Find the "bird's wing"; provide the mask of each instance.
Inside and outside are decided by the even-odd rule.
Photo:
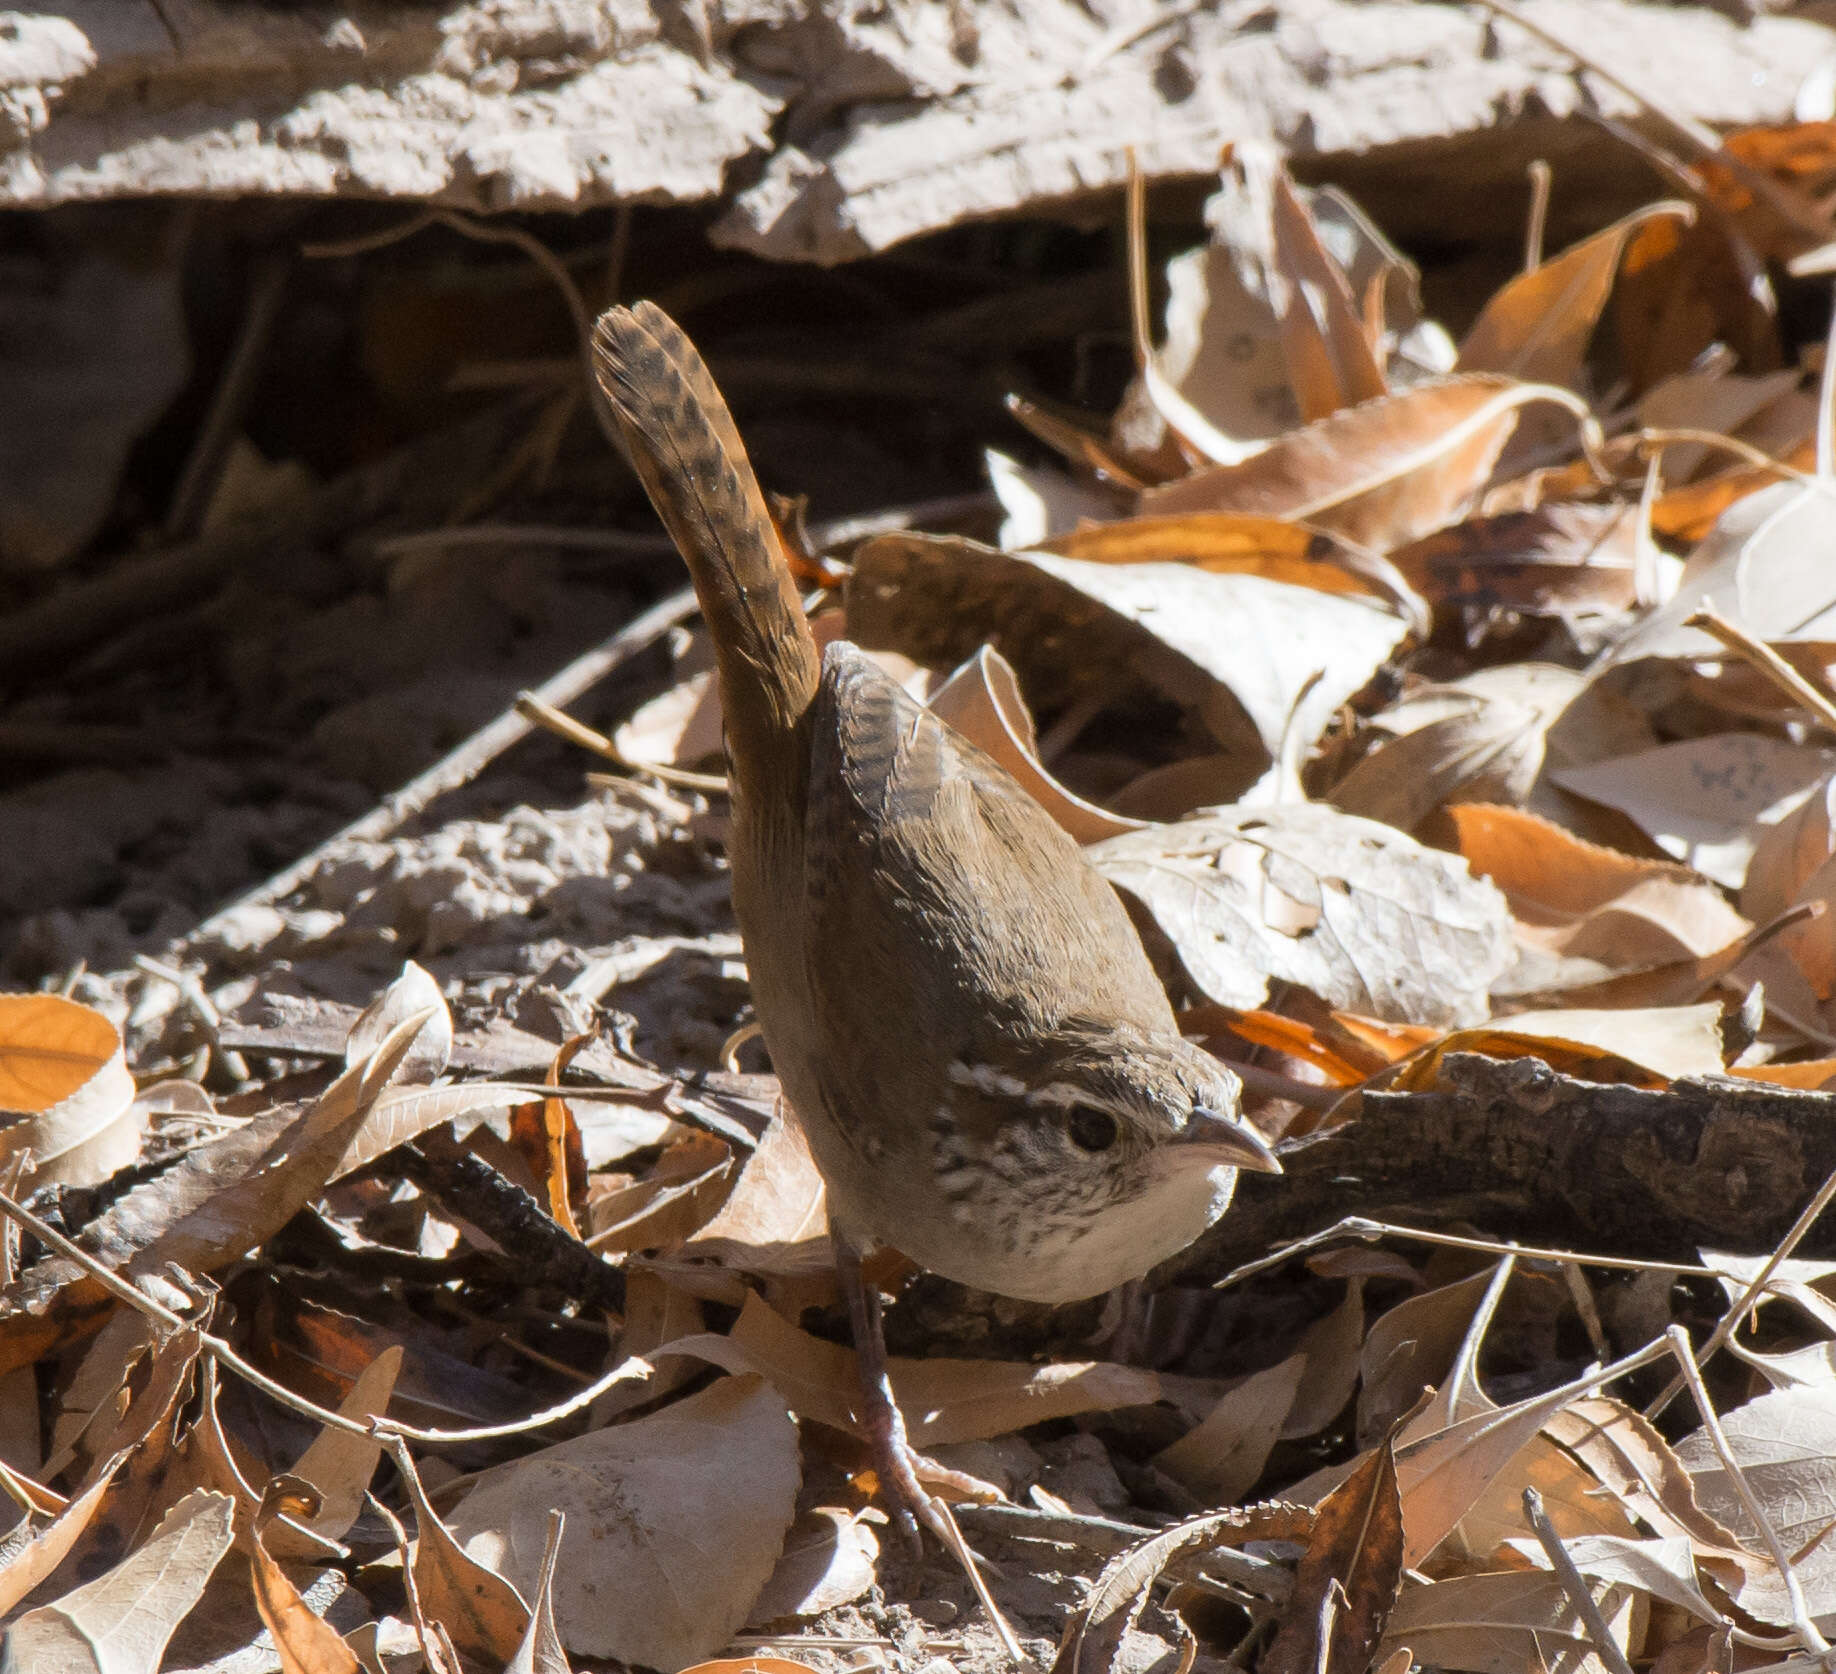
[[[961,1027],[965,1017],[1048,1028],[1076,1015],[1135,1016],[1145,1025],[1165,1025],[1167,1002],[1116,896],[1072,840],[999,764],[919,704],[856,647],[842,642],[827,649],[812,724],[811,796],[806,821],[805,865],[811,912],[807,949],[813,990],[842,1023],[862,1006],[898,1005],[916,1028]]]

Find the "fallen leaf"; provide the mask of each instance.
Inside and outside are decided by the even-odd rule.
[[[1392,1609],[1403,1574],[1403,1524],[1392,1446],[1386,1441],[1321,1503],[1297,1568],[1293,1591],[1278,1612],[1273,1639],[1257,1664],[1262,1674],[1364,1674]],[[1330,1631],[1322,1645],[1323,1610],[1330,1588],[1337,1586],[1343,1596],[1343,1606],[1332,1615]]]
[[[1213,1505],[1236,1503],[1260,1478],[1282,1429],[1307,1367],[1306,1355],[1297,1353],[1268,1369],[1249,1375],[1224,1394],[1199,1425],[1153,1457],[1156,1466]]]
[[[1405,1414],[1417,1405],[1427,1387],[1442,1385],[1494,1276],[1489,1267],[1461,1280],[1406,1298],[1375,1319],[1358,1355],[1361,1377],[1357,1431],[1360,1447],[1371,1448]]]
[[[983,646],[936,689],[928,704],[932,712],[998,762],[1078,843],[1090,843],[1125,831],[1141,829],[1143,822],[1118,816],[1076,795],[1054,778],[1038,758],[1036,733],[1012,667],[993,646]]]
[[[1104,1362],[1063,1362],[1041,1365],[943,1358],[907,1359],[894,1356],[887,1367],[912,1443],[919,1448],[1004,1435],[1035,1423],[1154,1402],[1160,1398],[1160,1383],[1153,1373]],[[701,1335],[664,1345],[656,1354],[694,1354],[734,1372],[757,1372],[768,1378],[797,1415],[851,1433],[855,1428],[860,1385],[854,1352],[800,1331],[754,1295],[749,1295],[730,1336]]]
[[[1333,786],[1328,798],[1339,809],[1413,833],[1435,809],[1454,801],[1522,805],[1543,769],[1548,731],[1585,684],[1582,675],[1550,665],[1520,663],[1483,671],[1447,685],[1423,687],[1370,719],[1371,730],[1388,735]]]
[[[781,1398],[762,1378],[728,1377],[650,1417],[588,1433],[479,1474],[451,1521],[467,1551],[530,1586],[538,1575],[548,1511],[556,1506],[568,1513],[554,1589],[556,1624],[569,1651],[663,1669],[678,1669],[729,1642],[769,1577],[791,1524],[799,1478],[797,1432]]]
[[[787,1535],[776,1568],[753,1603],[748,1622],[760,1626],[788,1617],[812,1618],[861,1598],[875,1585],[880,1546],[874,1529],[861,1512],[850,1512],[831,1506],[817,1506],[797,1518]]]
[[[1760,489],[1730,504],[1687,561],[1674,594],[1616,645],[1612,660],[1620,666],[1650,657],[1725,661],[1731,653],[1703,630],[1684,626],[1686,618],[1707,604],[1766,643],[1836,639],[1836,520],[1831,517],[1831,488],[1795,481]]]
[[[7,1615],[57,1568],[89,1525],[114,1478],[132,1451],[126,1448],[93,1470],[89,1484],[51,1519],[21,1536],[22,1530],[13,1530],[0,1563],[0,1617]]]
[[[1225,809],[1106,841],[1088,852],[1110,882],[1140,901],[1176,950],[1189,977],[1207,997],[1244,1011],[1262,1005],[1271,981],[1294,982],[1332,1006],[1392,1021],[1445,1024],[1478,1021],[1488,1014],[1487,989],[1513,958],[1509,922],[1502,896],[1489,884],[1469,876],[1462,861],[1423,847],[1391,828],[1315,805]]]
[[[829,1241],[824,1187],[800,1126],[782,1108],[774,1115],[754,1154],[747,1159],[727,1200],[681,1250],[683,1257],[716,1261],[746,1272],[806,1276],[832,1272],[834,1257]]]
[[[1625,813],[1667,854],[1731,888],[1739,888],[1764,827],[1782,820],[1800,801],[1808,788],[1821,783],[1836,765],[1836,754],[1748,732],[1727,732],[1683,740],[1628,756],[1553,771],[1550,778],[1565,789]]]
[[[1565,1674],[1608,1674],[1592,1649],[1586,1628],[1558,1579],[1541,1571],[1455,1576],[1402,1592],[1376,1655],[1387,1656],[1390,1646],[1406,1644],[1422,1666],[1470,1671],[1474,1674],[1521,1674],[1530,1669],[1560,1669]],[[1631,1590],[1602,1588],[1600,1603],[1622,1653],[1627,1649],[1637,1600]]]
[[[1525,405],[1552,400],[1572,411],[1579,405],[1568,392],[1487,374],[1431,381],[1337,413],[1283,436],[1240,464],[1211,466],[1182,480],[1143,492],[1139,509],[1151,515],[1225,511],[1279,517],[1318,525],[1362,546],[1387,551],[1457,520],[1485,485]]]
[[[456,1517],[449,1525],[432,1507],[404,1444],[391,1450],[416,1512],[416,1529],[411,1568],[418,1611],[445,1632],[462,1653],[489,1663],[503,1663],[515,1654],[533,1614],[493,1551],[475,1553],[466,1530],[476,1535],[483,1525]],[[529,1488],[542,1487],[517,1507],[524,1515],[523,1534],[533,1537],[523,1551],[525,1585],[540,1574],[548,1509],[564,1503],[538,1475],[524,1479]],[[518,1471],[543,1455],[536,1454],[497,1469]],[[488,1471],[473,1480],[480,1486],[493,1474]]]
[[[1423,597],[1438,607],[1460,609],[1476,620],[1497,612],[1575,620],[1590,615],[1615,616],[1632,605],[1636,596],[1635,552],[1638,523],[1637,506],[1552,501],[1530,509],[1466,518],[1391,550],[1390,562]]]
[[[1721,1426],[1733,1457],[1787,1552],[1794,1554],[1793,1570],[1813,1618],[1826,1618],[1836,1612],[1836,1549],[1826,1535],[1836,1518],[1836,1472],[1830,1468],[1836,1452],[1836,1377],[1822,1383],[1764,1394],[1721,1416]],[[1763,1552],[1763,1540],[1705,1432],[1696,1429],[1674,1447],[1702,1509],[1748,1547]],[[1782,1580],[1770,1564],[1756,1564],[1739,1586],[1734,1599],[1741,1609],[1767,1622],[1785,1626],[1793,1617]]]
[[[878,536],[858,552],[848,592],[849,631],[865,646],[892,647],[931,665],[954,666],[990,642],[1015,666],[1034,704],[1043,709],[1070,702],[1113,699],[1145,688],[1196,712],[1222,744],[1243,753],[1246,786],[1291,732],[1306,742],[1316,737],[1344,701],[1365,685],[1406,633],[1404,623],[1358,594],[1330,594],[1245,573],[1210,573],[1185,564],[1097,564],[1036,552],[1001,553],[960,537],[901,535]]]
[[[1345,407],[1388,394],[1388,382],[1358,310],[1347,276],[1323,243],[1308,208],[1282,168],[1273,179],[1273,227],[1275,250],[1285,281],[1279,299],[1281,339],[1290,385],[1297,397],[1303,420],[1312,421]]]
[[[226,1496],[196,1489],[175,1504],[145,1541],[106,1573],[9,1623],[5,1657],[8,1668],[55,1671],[59,1674],[158,1674],[172,1633],[200,1597],[232,1540],[232,1501]]]
[[[1476,875],[1487,877],[1505,893],[1520,939],[1552,955],[1588,959],[1610,969],[1635,970],[1709,956],[1737,943],[1753,926],[1729,906],[1720,889],[1701,874],[1673,863],[1639,858],[1582,839],[1547,820],[1521,809],[1465,804],[1449,809],[1459,850]]]
[[[262,1496],[261,1506],[251,1526],[249,1548],[252,1583],[257,1606],[278,1653],[284,1674],[361,1674],[361,1662],[334,1628],[310,1608],[263,1540],[281,1509],[292,1511],[300,1502],[293,1497],[290,1477],[275,1477]]]
[[[1643,208],[1514,278],[1493,294],[1461,344],[1456,371],[1504,373],[1530,381],[1579,389],[1589,339],[1607,302],[1628,240],[1643,227],[1658,219],[1692,220],[1696,211],[1682,202],[1660,202]]]
[[[96,1010],[53,994],[0,994],[0,1112],[18,1112],[17,1118],[0,1125],[0,1167],[29,1152],[32,1164],[20,1184],[26,1192],[47,1185],[97,1186],[138,1158],[147,1113],[136,1106],[134,1081],[127,1068],[121,1036],[114,1024]]]
[[[535,1589],[529,1626],[503,1674],[572,1674],[554,1617],[553,1586],[559,1562],[561,1540],[565,1525],[564,1513],[555,1509],[550,1515],[541,1568]]]
[[[1091,1586],[1082,1607],[1068,1622],[1049,1674],[1114,1674],[1126,1635],[1138,1617],[1153,1584],[1172,1562],[1211,1550],[1258,1541],[1305,1542],[1317,1515],[1307,1508],[1278,1502],[1193,1518],[1157,1532],[1111,1559]]]
[[[318,1496],[318,1508],[310,1517],[298,1518],[320,1541],[339,1541],[350,1529],[360,1514],[382,1450],[380,1441],[326,1425],[288,1473],[312,1485]],[[360,1423],[385,1416],[405,1355],[400,1343],[388,1346],[364,1367],[337,1410],[341,1417]],[[268,1530],[269,1549],[277,1559],[293,1556],[320,1558],[321,1551],[294,1552],[289,1543],[293,1533],[286,1524],[276,1524]]]

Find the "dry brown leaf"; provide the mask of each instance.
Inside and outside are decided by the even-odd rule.
[[[0,1111],[19,1115],[0,1126],[0,1169],[27,1152],[32,1162],[20,1185],[27,1191],[46,1185],[94,1186],[137,1159],[147,1114],[136,1105],[134,1081],[127,1068],[121,1036],[113,1023],[94,1009],[53,994],[0,994]]]
[[[551,1514],[541,1567],[534,1593],[530,1623],[517,1649],[504,1670],[504,1674],[572,1674],[554,1615],[553,1586],[559,1564],[560,1544],[565,1524],[564,1514],[555,1509]]]
[[[646,1179],[615,1186],[603,1175],[594,1181],[583,1214],[587,1245],[603,1256],[649,1249],[674,1249],[706,1224],[732,1187],[734,1156],[727,1142],[697,1131],[668,1146]]]
[[[773,1117],[754,1154],[745,1162],[732,1192],[711,1219],[688,1241],[681,1253],[685,1258],[715,1261],[739,1271],[789,1277],[811,1278],[831,1275],[835,1259],[829,1241],[824,1187],[799,1124],[781,1108]]]
[[[1703,1595],[1697,1579],[1695,1555],[1690,1542],[1681,1535],[1649,1540],[1607,1535],[1577,1535],[1563,1540],[1564,1549],[1578,1571],[1589,1579],[1631,1588],[1679,1607],[1703,1622],[1720,1623],[1723,1612]],[[1525,1538],[1510,1543],[1519,1555],[1542,1570],[1552,1569],[1551,1561],[1538,1542]]]
[[[1151,1403],[1160,1398],[1160,1383],[1153,1373],[1103,1362],[1062,1362],[1039,1366],[935,1357],[913,1360],[894,1357],[888,1370],[914,1446],[924,1447],[997,1437],[1046,1420]],[[730,1336],[697,1336],[666,1345],[658,1353],[694,1354],[734,1372],[758,1372],[767,1377],[799,1416],[852,1432],[860,1395],[855,1353],[800,1331],[754,1295],[749,1295]]]
[[[310,1517],[294,1517],[322,1541],[340,1541],[358,1517],[382,1451],[380,1442],[326,1425],[300,1457],[289,1474],[311,1485],[317,1494],[317,1509]],[[342,1417],[361,1423],[385,1415],[405,1357],[402,1344],[392,1344],[366,1365],[337,1409]],[[267,1530],[267,1544],[273,1557],[322,1557],[324,1552],[313,1547],[296,1551],[294,1530],[287,1524],[277,1522]]]
[[[1050,1674],[1114,1674],[1125,1637],[1141,1611],[1152,1585],[1173,1561],[1211,1550],[1258,1541],[1305,1542],[1317,1514],[1301,1506],[1274,1503],[1193,1518],[1158,1532],[1109,1561],[1090,1589],[1082,1608],[1067,1625]]]
[[[99,1465],[87,1486],[55,1516],[21,1542],[16,1530],[0,1568],[0,1618],[8,1614],[59,1566],[89,1525],[114,1478],[133,1450],[125,1449]]]
[[[1723,732],[1675,742],[1629,756],[1553,770],[1550,777],[1564,789],[1625,813],[1667,854],[1730,888],[1739,888],[1763,829],[1785,817],[1811,788],[1828,777],[1836,757],[1826,751],[1749,732]]]
[[[1052,776],[1037,756],[1037,736],[1011,664],[991,646],[983,646],[932,693],[928,707],[950,726],[996,760],[1079,844],[1090,843],[1127,831],[1142,829],[1143,822],[1118,816],[1076,795]]]
[[[1584,840],[1535,814],[1513,808],[1466,804],[1449,809],[1459,849],[1476,875],[1486,876],[1504,892],[1523,940],[1552,955],[1587,959],[1611,968],[1632,970],[1709,956],[1739,941],[1752,928],[1706,877],[1673,863],[1636,858]]]
[[[1525,405],[1552,400],[1572,411],[1576,399],[1550,386],[1522,384],[1507,378],[1485,375],[1434,381],[1335,414],[1284,436],[1239,465],[1215,466],[1142,494],[1141,511],[1154,515],[1219,512],[1275,516],[1318,525],[1360,545],[1384,552],[1430,533],[1459,518],[1485,484]]]
[[[199,1489],[178,1500],[143,1544],[99,1577],[8,1624],[5,1658],[8,1668],[60,1674],[158,1674],[172,1634],[200,1597],[232,1540],[232,1501],[226,1496]]]
[[[1806,886],[1836,852],[1836,776],[1815,787],[1779,819],[1763,827],[1752,852],[1740,892],[1742,912],[1755,923],[1768,923],[1800,898]]]
[[[1371,718],[1371,729],[1388,735],[1334,785],[1327,800],[1344,811],[1414,832],[1435,809],[1454,801],[1521,805],[1529,796],[1544,765],[1548,731],[1586,683],[1580,674],[1546,664],[1518,663],[1485,670],[1446,685],[1426,686]]]
[[[1281,1428],[1281,1440],[1294,1440],[1316,1435],[1335,1419],[1351,1399],[1359,1378],[1359,1347],[1364,1335],[1363,1277],[1352,1274],[1340,1305],[1309,1327],[1302,1338],[1299,1352],[1306,1361],[1306,1370]]]
[[[1388,383],[1342,267],[1324,246],[1308,209],[1283,170],[1273,179],[1273,229],[1275,249],[1284,280],[1278,306],[1284,359],[1304,423],[1346,407],[1389,394]]]
[[[1392,1021],[1446,1024],[1479,1021],[1490,1011],[1486,991],[1513,958],[1509,921],[1502,896],[1489,884],[1469,876],[1462,861],[1423,847],[1394,829],[1319,805],[1227,809],[1107,841],[1090,850],[1091,858],[1112,884],[1139,900],[1178,953],[1188,977],[1210,999],[1244,1011],[1261,1005],[1272,981],[1295,983],[1331,1005]]]
[[[1491,297],[1461,345],[1456,371],[1505,373],[1528,381],[1580,389],[1587,345],[1610,295],[1627,242],[1637,232],[1657,219],[1688,221],[1695,215],[1692,206],[1679,202],[1661,202],[1643,208],[1514,278]]]
[[[1675,373],[1646,391],[1634,406],[1640,426],[1650,429],[1690,429],[1730,436],[1742,433],[1751,419],[1796,390],[1803,380],[1800,370],[1789,369],[1752,376],[1730,371],[1725,363]],[[1706,462],[1722,468],[1729,457],[1703,442],[1679,442],[1662,446],[1663,480],[1674,487],[1687,482]]]
[[[362,1664],[337,1631],[308,1605],[275,1557],[268,1550],[264,1539],[274,1527],[277,1514],[304,1509],[310,1517],[316,1509],[309,1496],[297,1496],[294,1480],[281,1475],[269,1483],[250,1531],[249,1552],[255,1601],[280,1658],[283,1674],[361,1674]]]
[[[1376,1655],[1385,1657],[1393,1646],[1406,1644],[1422,1666],[1484,1674],[1522,1674],[1531,1669],[1560,1669],[1563,1674],[1608,1674],[1592,1650],[1587,1632],[1560,1581],[1543,1571],[1456,1576],[1402,1592]],[[1628,1589],[1601,1590],[1602,1611],[1622,1652],[1628,1648],[1639,1612],[1637,1596]]]
[[[208,1274],[264,1242],[322,1191],[412,1045],[421,1020],[411,1019],[396,1028],[373,1058],[343,1074],[303,1111],[284,1106],[188,1153],[167,1173],[128,1192],[85,1230],[81,1243],[103,1263],[131,1275],[159,1274],[170,1264],[193,1274]],[[0,1370],[28,1362],[69,1331],[112,1305],[105,1292],[73,1262],[54,1255],[31,1268],[5,1294],[7,1330],[0,1337]]]
[[[1651,657],[1725,661],[1731,654],[1703,630],[1684,626],[1686,618],[1706,604],[1768,644],[1836,639],[1836,517],[1831,517],[1833,487],[1788,481],[1750,494],[1730,505],[1687,560],[1675,592],[1616,646],[1613,660],[1620,665]]]
[[[1322,1502],[1295,1575],[1294,1589],[1279,1611],[1274,1638],[1258,1662],[1259,1674],[1365,1674],[1396,1598],[1402,1577],[1403,1525],[1392,1445],[1386,1441]],[[1322,1613],[1330,1588],[1337,1586],[1344,1600],[1332,1617],[1326,1643],[1321,1645]]]
[[[1245,789],[1289,732],[1311,743],[1347,698],[1362,688],[1404,636],[1405,624],[1360,595],[1326,593],[1245,573],[1210,573],[1185,564],[1096,564],[1037,552],[1002,553],[963,538],[887,535],[861,548],[848,592],[849,629],[865,646],[893,646],[931,665],[957,665],[987,640],[1012,662],[1037,707],[1120,698],[1147,689],[1197,712],[1221,743],[1242,753]]]
[[[1493,1281],[1493,1270],[1487,1268],[1464,1279],[1405,1299],[1377,1318],[1358,1353],[1361,1378],[1357,1431],[1360,1447],[1370,1447],[1420,1401],[1426,1388],[1443,1384],[1481,1302]]]
[[[851,1512],[831,1506],[817,1506],[797,1518],[787,1535],[776,1567],[753,1604],[748,1622],[759,1627],[787,1617],[810,1618],[852,1602],[866,1594],[876,1583],[879,1540],[864,1511]]]
[[[1162,441],[1165,425],[1214,462],[1234,461],[1254,449],[1257,441],[1289,429],[1298,418],[1282,346],[1279,293],[1284,285],[1275,245],[1275,188],[1284,166],[1277,148],[1240,140],[1223,166],[1219,190],[1205,207],[1214,242],[1169,261],[1164,341],[1125,400],[1115,428],[1120,440],[1143,448]],[[1388,359],[1406,375],[1445,371],[1453,361],[1452,345],[1438,327],[1422,321],[1418,274],[1343,192],[1329,187],[1295,189],[1323,243],[1345,274],[1353,297],[1378,299]]]
[[[1405,1566],[1417,1569],[1461,1523],[1534,1439],[1548,1420],[1588,1390],[1588,1382],[1569,1384],[1507,1407],[1479,1411],[1397,1448],[1397,1465],[1406,1534]],[[1629,1532],[1629,1524],[1621,1523],[1618,1532]]]
[[[1636,506],[1618,503],[1596,504],[1553,501],[1531,509],[1467,518],[1390,551],[1391,564],[1433,605],[1462,609],[1477,617],[1497,611],[1571,619],[1589,615],[1615,615],[1632,606],[1636,595],[1635,554],[1638,520]]]
[[[1225,1505],[1237,1502],[1259,1479],[1283,1427],[1308,1365],[1305,1354],[1296,1353],[1277,1365],[1244,1378],[1222,1396],[1199,1425],[1153,1457],[1156,1466],[1200,1496],[1202,1504]]]
[[[1211,513],[1198,513],[1163,517],[1139,517],[1085,526],[1042,543],[1038,550],[1086,562],[1114,564],[1181,563],[1212,573],[1245,573],[1271,580],[1333,593],[1363,593],[1382,598],[1390,596],[1359,572],[1357,552],[1326,532],[1280,518]]]
[[[399,975],[363,1009],[351,1026],[345,1045],[344,1062],[347,1069],[357,1069],[378,1052],[396,1031],[409,1024],[415,1025],[408,1048],[394,1074],[406,1082],[430,1082],[446,1070],[454,1039],[451,1013],[437,981],[413,960],[405,962]]]
[[[1793,1569],[1812,1617],[1825,1618],[1836,1612],[1836,1551],[1827,1535],[1836,1515],[1836,1373],[1828,1372],[1819,1382],[1769,1393],[1721,1415],[1721,1425],[1734,1458],[1787,1552],[1794,1555]],[[1754,1552],[1765,1550],[1762,1538],[1705,1432],[1698,1430],[1684,1437],[1675,1448],[1701,1508]],[[1735,1602],[1747,1613],[1782,1627],[1794,1619],[1782,1580],[1770,1563],[1753,1563],[1736,1589]]]
[[[532,1614],[517,1588],[496,1563],[474,1555],[465,1543],[460,1521],[449,1526],[432,1508],[405,1445],[391,1450],[415,1509],[417,1534],[413,1547],[412,1572],[419,1609],[448,1635],[461,1652],[488,1663],[501,1663],[513,1656],[526,1631]],[[526,1557],[525,1576],[538,1575],[543,1546],[539,1527]],[[522,1507],[545,1523],[548,1509],[560,1501],[538,1495]]]
[[[481,1473],[451,1520],[467,1551],[529,1586],[537,1578],[549,1508],[568,1513],[554,1589],[556,1622],[570,1651],[663,1669],[677,1669],[728,1643],[772,1571],[791,1523],[800,1475],[797,1432],[781,1397],[760,1377],[722,1377],[707,1389],[648,1417],[583,1435]]]

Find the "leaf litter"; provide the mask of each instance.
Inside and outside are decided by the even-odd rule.
[[[1342,192],[1301,188],[1250,148],[1226,162],[1205,246],[1171,256],[1163,347],[1137,286],[1136,376],[1108,424],[1014,404],[1057,461],[991,462],[1010,542],[902,530],[805,557],[841,590],[819,631],[856,637],[1026,784],[1125,897],[1189,1030],[1242,1073],[1252,1116],[1290,1152],[1359,1143],[1372,1109],[1440,1111],[1474,1061],[1508,1066],[1534,1116],[1649,1098],[1637,1215],[1581,1206],[1531,1252],[1507,1207],[1554,1168],[1478,1101],[1383,1252],[1314,1237],[1233,1284],[1206,1245],[1135,1294],[1056,1313],[952,1290],[883,1253],[871,1278],[893,1297],[891,1377],[913,1437],[989,1487],[959,1515],[1034,1663],[1089,1674],[1220,1657],[1263,1670],[1825,1667],[1836,1620],[1836,1277],[1789,1247],[1750,1299],[1769,1240],[1731,1254],[1699,1247],[1658,1186],[1694,1169],[1709,1200],[1768,1177],[1819,1183],[1771,1117],[1719,1138],[1713,1114],[1746,1086],[1824,1120],[1836,1062],[1836,725],[1777,671],[1826,689],[1836,650],[1828,545],[1829,405],[1813,344],[1791,365],[1782,321],[1715,288],[1732,239],[1802,262],[1816,249],[1741,171],[1804,166],[1774,135],[1673,161],[1694,202],[1651,204],[1477,298],[1460,344],[1422,311],[1417,274]],[[879,1539],[819,1179],[744,1030],[743,973],[718,912],[719,783],[717,701],[691,657],[607,748],[628,765],[593,822],[475,821],[435,852],[370,837],[248,912],[295,951],[292,970],[194,963],[151,1023],[106,985],[0,998],[1,1482],[15,1508],[0,1560],[11,1666],[230,1668],[254,1636],[201,1653],[208,1623],[259,1623],[274,1667],[745,1670],[1001,1663],[960,1574]],[[674,916],[507,1007],[438,960],[477,924],[533,925],[534,873],[566,936],[569,891],[616,891],[675,843]],[[366,1005],[328,1004],[313,982],[336,937],[370,938]],[[656,980],[648,1053],[594,1014]],[[1668,284],[1706,338],[1680,363],[1655,340]],[[657,1049],[663,1017],[698,1026],[709,1069]],[[189,1061],[157,1047],[183,1006],[208,1018]],[[1250,1182],[1239,1216],[1292,1186]],[[1674,1361],[1689,1392],[1656,1411]]]

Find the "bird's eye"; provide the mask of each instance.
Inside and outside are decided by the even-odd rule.
[[[1088,1105],[1082,1105],[1071,1109],[1066,1120],[1066,1130],[1073,1143],[1085,1152],[1100,1153],[1110,1149],[1117,1139],[1118,1130],[1115,1119],[1105,1111]]]

